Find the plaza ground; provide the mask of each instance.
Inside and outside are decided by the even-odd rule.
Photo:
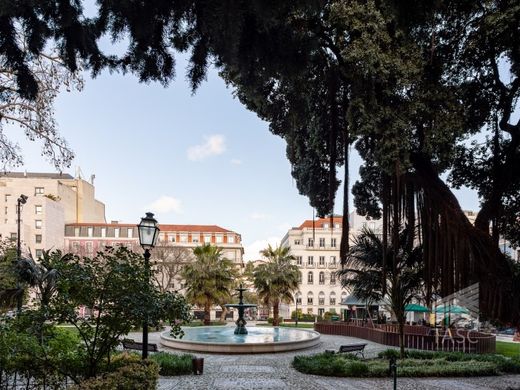
[[[327,349],[338,349],[340,345],[363,342],[368,344],[365,350],[365,358],[374,357],[381,351],[389,347],[368,341],[355,338],[342,336],[322,335],[320,344],[315,347],[305,350],[274,354],[232,355],[192,353],[198,357],[204,357],[204,374],[199,376],[191,375],[172,377],[160,377],[158,390],[181,389],[248,389],[351,389],[368,390],[392,389],[392,380],[388,378],[380,379],[361,379],[326,377],[302,374],[291,367],[291,363],[295,355],[320,353]],[[398,390],[435,390],[448,389],[453,390],[520,389],[520,375],[508,375],[504,376],[463,378],[398,378]],[[149,335],[150,343],[158,343],[159,349],[173,353],[184,353],[160,346],[158,331]],[[132,333],[128,336],[136,340],[141,340],[141,333]]]

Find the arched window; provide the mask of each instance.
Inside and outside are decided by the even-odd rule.
[[[323,291],[321,291],[319,292],[318,301],[319,305],[321,306],[325,305],[325,295]]]
[[[308,292],[307,297],[307,305],[313,305],[313,294],[312,292]]]
[[[325,274],[322,270],[319,274],[319,283],[320,285],[324,285],[325,283]]]
[[[331,285],[335,285],[336,283],[336,274],[335,272],[331,272],[330,277],[330,283]]]
[[[340,304],[346,299],[347,295],[347,294],[344,290],[341,294],[341,300]]]
[[[336,305],[336,296],[335,292],[331,292],[329,297],[330,303],[331,306]]]
[[[313,272],[311,271],[309,272],[308,273],[308,284],[313,284]]]

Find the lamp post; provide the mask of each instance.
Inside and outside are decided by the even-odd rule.
[[[147,212],[145,217],[142,218],[140,223],[138,226],[139,239],[141,247],[144,249],[144,263],[147,281],[149,283],[150,275],[150,267],[149,260],[151,255],[150,251],[156,244],[159,234],[160,229],[159,228],[153,213]],[[146,312],[143,324],[143,333],[142,342],[143,346],[142,353],[142,359],[146,359],[148,355],[148,315]]]
[[[21,209],[23,204],[26,204],[28,197],[25,195],[21,194],[17,201],[17,206],[16,210],[17,214],[17,254],[16,258],[18,264],[21,259]],[[21,285],[19,277],[17,277],[17,289],[19,293],[17,299],[17,311],[18,315],[21,312],[23,303],[23,296],[20,292]]]
[[[300,295],[299,292],[296,294],[295,305],[295,313],[296,311],[295,320],[295,327],[298,327],[298,300]]]

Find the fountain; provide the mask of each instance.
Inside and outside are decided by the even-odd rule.
[[[244,318],[244,312],[245,308],[256,307],[256,304],[243,304],[243,291],[246,291],[247,289],[242,287],[242,284],[240,284],[240,288],[234,289],[239,292],[239,304],[225,304],[224,307],[234,308],[238,308],[238,318],[236,322],[237,327],[235,328],[234,333],[236,335],[240,334],[247,335],[248,332],[245,326],[246,322]]]
[[[230,326],[215,326],[187,327],[183,328],[185,333],[182,339],[176,339],[171,336],[168,331],[162,333],[160,342],[163,346],[183,350],[203,352],[228,353],[268,353],[289,351],[313,347],[319,343],[320,334],[312,330],[302,329],[271,327],[260,327],[252,326],[246,329],[246,322],[244,318],[244,309],[257,306],[253,304],[243,303],[243,291],[247,290],[240,285],[239,292],[239,304],[226,304],[225,307],[238,308],[238,318],[234,329]]]

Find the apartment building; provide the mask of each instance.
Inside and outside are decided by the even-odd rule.
[[[0,224],[0,236],[4,238],[17,239],[17,200],[22,194],[27,196],[27,202],[21,206],[20,234],[23,252],[30,252],[35,258],[39,257],[44,249],[62,249],[64,241],[64,224],[87,221],[105,223],[105,205],[96,199],[94,185],[78,177],[75,178],[68,174],[20,172],[13,172],[0,175],[0,213],[3,220]]]

